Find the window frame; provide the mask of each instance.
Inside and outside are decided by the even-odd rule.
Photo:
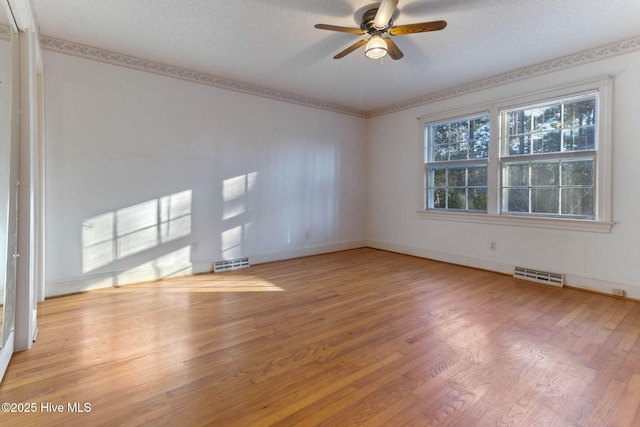
[[[425,149],[423,154],[426,184],[429,185],[429,177],[433,174],[435,170],[442,169],[446,170],[446,176],[448,176],[449,171],[453,169],[465,169],[465,186],[453,186],[449,185],[448,180],[444,188],[448,190],[453,189],[465,189],[465,209],[456,209],[447,207],[441,208],[429,207],[431,197],[430,195],[432,187],[428,187],[424,199],[424,205],[425,209],[437,211],[448,212],[478,213],[482,214],[487,212],[484,210],[479,210],[469,209],[469,205],[468,191],[475,188],[486,188],[488,193],[488,181],[486,186],[476,186],[470,185],[468,181],[470,169],[486,167],[488,176],[488,164],[489,156],[485,157],[478,157],[462,159],[435,160],[433,154],[432,146],[437,145],[432,139],[433,135],[432,128],[439,125],[465,121],[470,122],[480,118],[486,117],[490,120],[490,116],[489,111],[482,111],[474,113],[447,119],[438,121],[431,121],[424,127],[425,135]],[[448,145],[453,144],[449,140]],[[489,140],[489,147],[492,145]],[[435,185],[433,190],[436,190]]]
[[[441,113],[428,115],[418,118],[420,126],[420,165],[422,185],[417,214],[419,218],[425,219],[524,227],[603,233],[610,233],[613,224],[611,214],[612,162],[612,99],[613,77],[607,76],[575,84],[551,88],[516,96],[501,99],[471,107],[456,109]],[[503,127],[500,118],[500,111],[533,104],[538,104],[576,95],[597,90],[599,100],[597,124],[598,128],[596,140],[594,174],[595,184],[594,219],[513,214],[501,214],[502,194],[502,175],[500,138]],[[490,132],[489,155],[487,169],[487,212],[452,211],[428,209],[428,180],[426,164],[427,144],[427,125],[480,114],[489,111]]]
[[[562,213],[561,193],[571,187],[562,184],[560,171],[563,164],[579,160],[590,161],[594,167],[592,188],[594,195],[594,202],[597,191],[597,179],[596,170],[599,147],[598,143],[599,135],[594,133],[594,147],[586,150],[542,152],[537,153],[533,152],[535,144],[530,140],[530,153],[510,154],[509,115],[514,112],[526,110],[531,111],[544,106],[555,105],[562,105],[582,99],[595,97],[596,105],[596,119],[595,128],[599,129],[600,112],[599,93],[596,89],[579,93],[573,93],[568,96],[558,96],[538,102],[529,103],[499,109],[500,127],[499,131],[500,151],[499,159],[501,176],[499,184],[500,196],[500,215],[515,215],[531,217],[555,217],[594,220],[599,213],[594,203],[593,214],[573,215]],[[550,164],[557,163],[558,169],[558,182],[552,186],[536,185],[533,181],[533,175],[530,176],[526,186],[516,186],[507,185],[506,171],[508,167],[516,167],[526,165],[530,174],[535,165]],[[552,189],[558,198],[557,212],[535,212],[535,204],[536,198],[532,195],[537,191],[548,191]],[[510,200],[506,195],[508,189],[521,190],[527,189],[527,202],[528,212],[509,211],[506,207]],[[530,137],[547,133],[540,131],[535,131],[535,122],[532,117],[529,129],[521,135]],[[565,128],[561,126],[557,130],[561,138],[558,142],[560,143]],[[565,120],[561,118],[561,125]]]

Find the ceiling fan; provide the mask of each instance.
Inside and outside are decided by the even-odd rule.
[[[354,28],[322,24],[316,24],[314,28],[349,33],[359,35],[368,35],[368,37],[360,40],[334,56],[333,59],[339,59],[365,45],[365,54],[368,58],[375,59],[383,58],[388,53],[392,59],[397,60],[403,57],[403,53],[389,36],[394,36],[441,30],[445,28],[447,24],[444,20],[395,26],[391,20],[399,0],[382,0],[378,8],[374,8],[364,12],[360,28]]]

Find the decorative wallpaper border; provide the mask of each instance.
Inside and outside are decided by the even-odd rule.
[[[367,117],[376,117],[428,104],[433,102],[455,97],[501,85],[525,79],[570,67],[595,61],[610,57],[632,52],[640,49],[640,36],[636,38],[570,55],[513,71],[430,94],[367,112]]]
[[[45,36],[40,36],[41,48],[49,50],[120,66],[175,78],[219,88],[296,104],[359,117],[366,118],[366,112],[356,109],[261,87],[255,86],[237,81],[229,80],[202,73],[121,54],[77,43]]]
[[[286,102],[364,118],[370,118],[384,115],[455,97],[528,78],[574,66],[640,50],[640,37],[581,52],[491,77],[380,108],[368,111],[361,110],[243,83],[189,70],[150,61],[68,41],[45,36],[40,36],[41,48],[49,50],[134,69],[153,73],[220,88]]]

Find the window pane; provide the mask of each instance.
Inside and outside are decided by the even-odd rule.
[[[450,160],[466,160],[468,157],[468,145],[465,141],[464,143],[452,144],[450,150]]]
[[[515,165],[507,165],[505,173],[505,181],[504,185],[509,187],[513,187],[520,186],[520,187],[529,185],[529,164],[517,164]]]
[[[449,189],[448,194],[448,209],[466,209],[466,189]]]
[[[469,152],[469,158],[473,159],[482,158],[487,158],[489,151],[488,141],[480,140],[474,140],[470,141]]]
[[[434,160],[437,161],[447,161],[448,159],[448,154],[449,146],[447,145],[437,145],[435,146],[434,155]]]
[[[594,186],[593,173],[594,162],[591,160],[586,161],[564,162],[562,165],[562,186]]]
[[[531,169],[531,186],[557,186],[559,179],[559,163],[555,162],[556,163],[536,163],[532,164]]]
[[[559,214],[559,191],[555,188],[533,188],[531,192],[531,212],[538,213]]]
[[[442,168],[444,169],[437,169],[433,170],[433,182],[432,186],[438,187],[442,187],[446,186],[446,169]]]
[[[531,131],[531,116],[530,111],[519,110],[508,113],[508,135],[517,135],[529,132]]]
[[[554,105],[550,105],[537,108],[533,110],[534,120],[534,131],[549,131],[561,128],[561,104],[556,104]]]
[[[470,158],[487,158],[488,156],[490,135],[489,132],[489,116],[485,116],[471,121],[470,132],[471,145],[470,150]]]
[[[522,136],[513,137],[509,139],[509,150],[508,155],[525,155],[531,153],[531,137],[528,135],[520,135]]]
[[[538,153],[546,153],[561,152],[561,133],[558,129],[558,131],[552,131],[542,134],[536,134],[532,136],[533,142],[533,152],[537,154]]]
[[[544,149],[544,142],[545,134],[534,134],[530,136],[532,145],[533,153],[542,153]]]
[[[459,144],[460,159],[468,159],[469,157],[469,144],[468,142],[464,142]]]
[[[468,169],[468,186],[487,186],[487,167],[474,167]]]
[[[481,211],[487,212],[487,166],[474,166],[472,167],[434,168],[430,169],[429,189],[427,193],[429,197],[428,207],[432,209],[447,209]]]
[[[457,118],[448,122],[444,122],[428,125],[425,136],[429,138],[426,145],[425,166],[428,173],[428,190],[426,194],[429,198],[426,204],[430,209],[445,209],[486,211],[487,201],[487,159],[489,155],[490,132],[489,128],[490,122],[489,113],[479,116],[472,116]]]
[[[446,190],[443,188],[440,188],[433,190],[433,208],[438,209],[445,209],[446,207]]]
[[[562,214],[567,215],[594,216],[594,196],[592,188],[564,188],[562,191]]]
[[[483,188],[477,188],[469,189],[468,194],[468,210],[476,210],[487,211],[487,188],[485,187]]]
[[[464,121],[454,122],[450,124],[450,137],[451,141],[467,141],[469,138],[469,124],[467,120]]]
[[[595,149],[595,126],[588,126],[590,127],[567,129],[563,131],[564,143],[564,149],[568,151],[591,150]]]
[[[484,145],[484,142],[480,141],[472,141],[469,150],[469,158],[473,159],[482,158],[487,158],[489,150],[488,149],[488,145]]]
[[[450,160],[454,160],[458,158],[459,158],[459,153],[458,144],[450,144],[449,147],[449,152]]]
[[[465,168],[449,168],[448,181],[448,185],[452,187],[464,187],[466,182],[465,178]]]
[[[449,142],[448,134],[448,130],[449,128],[448,124],[444,124],[442,125],[437,125],[433,127],[433,135],[435,144],[444,144]]]
[[[596,100],[595,95],[587,99],[584,99],[571,102],[565,104],[564,117],[564,127],[580,127],[592,125],[595,125],[596,121]]]
[[[546,214],[550,216],[566,215],[570,216],[593,217],[595,200],[595,160],[598,132],[597,124],[598,93],[592,92],[557,99],[542,105],[531,105],[512,110],[501,110],[501,119],[506,127],[506,135],[501,136],[501,146],[499,153],[505,156],[518,156],[517,162],[507,158],[502,161],[501,212]],[[589,151],[582,159],[571,153]]]
[[[522,212],[529,213],[529,193],[528,189],[505,189],[503,197],[507,200],[507,204],[506,208],[508,212]]]

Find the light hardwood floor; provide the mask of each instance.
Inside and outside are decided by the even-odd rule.
[[[14,355],[0,389],[0,402],[33,403],[37,413],[0,413],[0,426],[50,425],[285,426],[411,425],[490,426],[640,426],[640,302],[521,281],[502,275],[371,249],[360,249],[266,264],[235,272],[195,276],[90,292],[47,300],[39,306],[39,337],[32,350]],[[85,409],[91,412],[70,413],[69,404]],[[54,405],[63,405],[61,413],[53,413]]]

